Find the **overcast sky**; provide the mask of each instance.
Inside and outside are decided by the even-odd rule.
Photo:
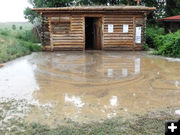
[[[29,6],[30,7],[32,7],[28,2],[27,0],[0,0],[0,22],[23,22],[28,21],[24,19],[24,15],[23,13],[25,8]]]

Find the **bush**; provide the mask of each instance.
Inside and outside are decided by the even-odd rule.
[[[0,33],[0,34],[4,36],[8,36],[9,35],[9,31],[7,29],[3,29],[3,31],[1,28]]]
[[[16,25],[14,23],[12,26],[13,31],[14,30],[16,30]]]
[[[148,45],[148,47],[157,49],[157,47],[155,43],[154,44],[154,40],[157,36],[162,35],[164,35],[164,28],[160,28],[157,26],[153,27],[147,27],[146,32],[146,42]]]
[[[153,41],[156,47],[157,47],[157,52],[155,53],[161,55],[165,56],[176,57],[180,57],[180,31],[179,31],[175,33],[168,33],[170,34],[156,36]]]

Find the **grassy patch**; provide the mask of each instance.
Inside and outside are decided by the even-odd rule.
[[[9,133],[13,133],[15,135],[35,135],[33,134],[40,135],[138,135],[163,135],[165,131],[164,130],[164,126],[165,120],[174,118],[168,114],[167,113],[165,117],[160,116],[158,117],[151,117],[151,119],[148,115],[142,116],[137,116],[137,119],[129,120],[124,121],[121,117],[117,117],[112,119],[106,120],[102,123],[96,122],[88,124],[81,124],[73,122],[64,126],[57,126],[59,127],[53,129],[48,127],[49,126],[39,124],[37,123],[32,123],[30,124],[23,122],[22,123],[16,122],[17,126],[18,124],[22,130],[21,131],[15,130],[14,130]]]
[[[31,24],[28,28],[28,24],[23,24],[25,25],[24,27],[22,22],[21,24],[17,24],[15,25],[21,27],[21,29],[15,28],[17,29],[12,29],[10,25],[6,24],[0,24],[1,27],[0,32],[0,63],[2,63],[16,58],[22,56],[29,54],[32,52],[37,51],[41,51],[41,46],[37,45],[38,42],[40,42],[38,38],[34,35],[31,29],[33,29],[32,28]]]
[[[117,117],[110,119],[108,119],[102,122],[93,122],[88,124],[84,123],[82,124],[74,122],[70,120],[66,120],[66,124],[64,125],[58,126],[55,128],[51,128],[46,125],[44,125],[37,123],[28,123],[23,120],[24,117],[19,117],[25,115],[26,115],[29,109],[30,105],[29,105],[24,101],[11,100],[9,101],[1,101],[0,104],[0,120],[2,124],[0,127],[0,135],[2,134],[25,135],[153,135],[163,135],[165,131],[164,132],[165,124],[164,126],[165,120],[169,120],[176,119],[170,112],[171,112],[169,108],[167,110],[155,112],[152,112],[142,116],[138,115],[134,116],[134,118],[132,119],[125,120],[121,117]]]

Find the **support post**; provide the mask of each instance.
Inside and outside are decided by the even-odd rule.
[[[146,25],[147,17],[147,13],[144,13],[144,32],[143,36],[144,34],[143,40],[143,44],[141,45],[145,46],[146,42]]]
[[[136,32],[136,18],[137,17],[133,16],[133,52],[135,49],[135,44],[136,46],[135,38],[136,34],[135,36]]]

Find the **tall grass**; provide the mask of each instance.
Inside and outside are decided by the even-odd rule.
[[[32,52],[42,51],[41,50],[41,46],[40,46],[36,43],[39,43],[40,42],[37,36],[34,35],[31,30],[30,27],[26,27],[28,28],[22,30],[18,29],[14,30],[10,28],[6,27],[2,27],[1,29],[0,27],[0,63],[2,63],[16,58],[22,56],[29,54]]]
[[[23,31],[19,31],[15,36],[17,38],[21,40],[29,42],[38,43],[40,42],[40,40],[37,36],[35,32],[34,34],[32,30],[24,30],[26,31],[21,32]]]

